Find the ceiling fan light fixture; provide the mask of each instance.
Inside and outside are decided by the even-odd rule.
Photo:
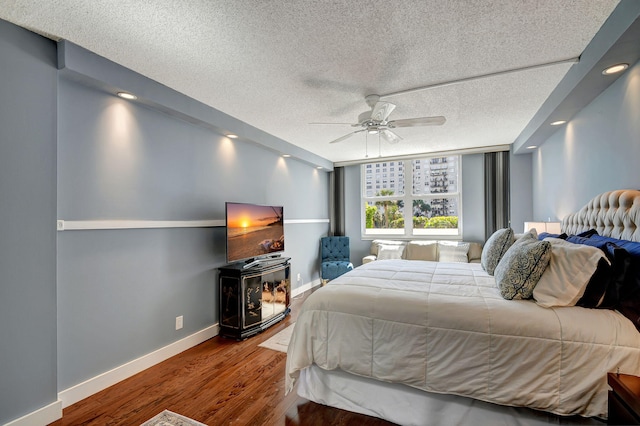
[[[397,105],[387,102],[379,101],[379,95],[368,95],[365,100],[372,109],[359,114],[357,123],[352,124],[346,123],[332,123],[335,124],[347,124],[360,129],[329,142],[331,144],[340,142],[345,140],[357,133],[364,132],[366,136],[376,134],[389,143],[397,143],[403,139],[389,129],[423,126],[441,125],[446,122],[445,117],[441,116],[409,118],[410,119],[389,120],[389,116]],[[312,123],[315,124],[332,124],[330,123]],[[368,143],[365,138],[365,145]]]
[[[610,75],[615,74],[621,72],[625,70],[629,67],[629,64],[625,63],[621,63],[619,64],[613,65],[604,69],[602,72],[603,75]]]

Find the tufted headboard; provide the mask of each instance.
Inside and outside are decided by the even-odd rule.
[[[603,193],[595,197],[577,212],[566,216],[562,221],[562,231],[568,234],[576,234],[594,228],[601,236],[609,236],[614,238],[640,242],[640,190],[616,190]]]

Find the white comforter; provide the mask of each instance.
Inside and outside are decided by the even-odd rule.
[[[340,369],[350,373],[389,382],[398,382],[430,392],[454,394],[504,405],[529,407],[563,415],[573,414],[607,417],[607,392],[606,373],[618,369],[623,373],[640,375],[640,335],[630,321],[616,311],[587,309],[578,307],[542,308],[530,300],[503,300],[492,277],[485,273],[479,264],[450,263],[396,260],[384,260],[366,264],[338,278],[309,296],[300,312],[288,350],[286,376],[287,391],[291,390],[300,370],[315,364],[326,370]]]

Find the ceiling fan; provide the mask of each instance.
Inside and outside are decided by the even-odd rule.
[[[368,95],[365,99],[366,103],[372,110],[361,113],[358,117],[358,123],[353,124],[345,123],[310,123],[313,124],[348,124],[354,127],[362,128],[352,132],[328,143],[337,143],[345,140],[357,133],[363,132],[367,132],[371,134],[379,134],[381,138],[392,144],[400,141],[403,139],[390,129],[401,127],[410,127],[436,125],[443,125],[447,120],[442,116],[424,117],[394,120],[388,121],[389,116],[396,106],[395,104],[388,102],[380,101],[380,95]]]

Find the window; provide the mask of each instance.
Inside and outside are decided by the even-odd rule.
[[[401,237],[430,236],[457,237],[461,236],[461,223],[460,156],[422,158],[392,162],[366,164],[362,166],[363,181],[362,190],[362,222],[363,236],[378,236]],[[397,170],[395,174],[396,179],[390,181],[377,175],[374,180],[370,175],[365,179],[367,170],[373,168],[379,169],[386,166],[393,167]],[[405,182],[411,183],[411,188],[405,188]],[[405,220],[410,213],[412,220]],[[371,187],[375,183],[375,190]]]

